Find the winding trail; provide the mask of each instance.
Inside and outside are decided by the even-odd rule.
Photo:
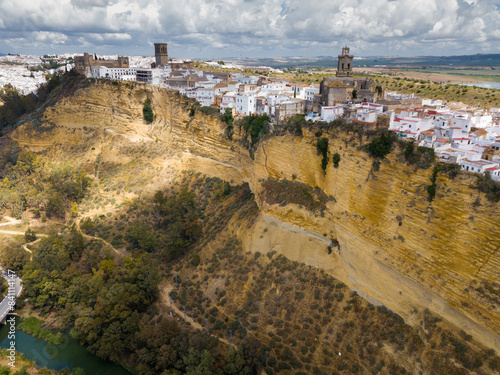
[[[172,285],[164,285],[160,287],[160,301],[166,306],[170,306],[170,293],[174,289]],[[206,331],[206,328],[197,322],[192,318],[186,314],[186,321],[190,323],[193,328],[200,330]],[[179,309],[173,302],[171,306],[172,311],[183,319],[184,319],[184,312]],[[210,334],[211,336],[228,345],[232,345],[233,347],[237,348],[237,346],[231,343],[226,339],[217,336],[213,334]]]
[[[22,247],[26,252],[30,253],[30,261],[32,260],[33,254],[32,250],[31,250],[26,246],[31,245],[33,245],[37,243],[41,240],[42,237],[47,237],[47,235],[45,234],[35,234],[37,238],[36,240],[23,244]],[[6,226],[19,224],[23,221],[7,216],[2,217],[6,219],[10,222],[5,223],[1,223],[0,226]],[[20,231],[4,230],[0,230],[0,234],[19,235],[25,235],[25,232]]]
[[[80,216],[75,220],[75,224],[78,231],[84,238],[96,240],[102,242],[120,256],[127,256],[126,252],[118,250],[108,242],[102,238],[86,234],[81,230],[80,223],[82,219],[93,216],[99,213],[99,211]],[[179,309],[175,304],[170,305],[170,294],[173,289],[173,285],[160,286],[160,301],[166,306],[171,308],[173,313],[174,313],[184,320],[184,312]],[[37,243],[41,240],[41,237],[47,237],[47,234],[35,234],[38,238],[34,241],[22,245],[22,247],[26,252],[30,253],[30,260],[32,260],[33,252],[28,247],[28,245],[33,245]],[[206,328],[200,324],[191,317],[186,314],[186,322],[190,323],[191,326],[196,329],[202,331],[206,330]],[[0,224],[0,226],[6,226],[20,224],[23,221],[6,216],[3,217],[8,220],[8,222]],[[23,235],[26,233],[21,231],[0,230],[0,233],[14,235]],[[237,348],[237,346],[229,342],[229,340],[219,337],[211,333],[211,336],[226,344]]]
[[[102,238],[100,237],[90,235],[83,233],[83,232],[80,227],[80,223],[81,219],[92,216],[93,215],[88,215],[90,216],[82,216],[75,220],[76,227],[78,231],[84,238],[91,239],[102,242],[103,243],[108,247],[112,249],[117,254],[122,256],[126,256],[127,254],[118,250],[108,242]]]

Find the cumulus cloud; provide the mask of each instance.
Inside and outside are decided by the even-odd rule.
[[[357,55],[401,54],[405,55],[492,52],[500,50],[498,27],[500,23],[499,0],[335,0],[323,1],[283,0],[23,0],[12,1],[0,0],[0,52],[33,52],[28,49],[44,49],[36,52],[48,52],[55,45],[76,51],[90,47],[99,52],[152,54],[152,42],[168,41],[172,55],[182,57],[195,56],[302,55],[336,55],[340,45],[350,44]],[[40,40],[40,35],[50,35],[54,37]],[[9,50],[19,42],[19,50]]]

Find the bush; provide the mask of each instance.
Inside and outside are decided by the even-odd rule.
[[[440,163],[440,171],[443,175],[444,174],[453,179],[457,176],[461,169],[460,165],[456,164]]]
[[[201,261],[200,258],[201,257],[197,254],[193,254],[191,262],[195,267],[199,265]]]
[[[251,138],[251,143],[250,148],[257,144],[259,140],[263,138],[265,134],[269,131],[269,117],[265,114],[261,116],[253,115],[247,116],[238,121],[237,124],[238,126],[243,127],[247,135],[249,134]]]
[[[374,157],[383,158],[391,152],[393,144],[396,138],[395,134],[390,131],[387,131],[380,136],[373,139],[367,146],[367,150],[370,156]]]
[[[431,166],[435,159],[435,154],[432,148],[423,147],[419,146],[415,151],[415,146],[413,142],[408,142],[405,149],[402,154],[406,162],[410,164],[416,165],[420,168],[426,169]]]
[[[322,138],[317,141],[316,145],[318,153],[318,155],[322,155],[322,157],[321,166],[324,172],[325,173],[326,173],[326,169],[328,162],[329,159],[327,155],[328,153],[328,138]]]
[[[340,155],[337,153],[335,153],[332,157],[332,163],[333,161],[334,168],[338,168],[340,160],[341,160]]]
[[[28,242],[32,242],[36,240],[37,238],[36,233],[32,230],[29,227],[25,233],[25,241]]]
[[[154,120],[154,115],[152,106],[151,101],[148,97],[144,102],[143,105],[143,114],[144,120],[148,123],[152,123]]]
[[[476,188],[480,191],[486,194],[487,199],[492,202],[498,202],[500,199],[500,183],[493,181],[489,171],[486,171],[484,175],[477,175]]]

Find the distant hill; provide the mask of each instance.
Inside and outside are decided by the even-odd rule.
[[[493,67],[500,66],[500,54],[477,54],[475,55],[447,56],[433,56],[411,57],[379,57],[367,58],[360,60],[355,60],[355,66],[362,66],[385,65],[392,66],[451,66],[459,67],[458,66],[470,67],[472,66],[479,67]]]
[[[397,57],[371,57],[355,59],[354,66],[375,66],[384,65],[390,67],[402,66],[417,67],[435,67],[439,66],[468,67],[500,67],[500,54],[478,54],[474,55],[448,56]],[[295,57],[273,58],[252,58],[234,59],[233,61],[246,65],[258,66],[259,65],[264,65],[276,68],[304,68],[333,67],[337,66],[337,57],[327,56],[320,56],[316,57]]]

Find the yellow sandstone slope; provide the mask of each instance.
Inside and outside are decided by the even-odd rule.
[[[474,182],[474,176],[462,174],[452,180],[438,173],[436,199],[430,204],[425,187],[430,184],[431,170],[417,170],[397,162],[394,156],[382,162],[378,171],[373,170],[372,161],[360,147],[366,140],[341,132],[330,138],[329,155],[337,152],[342,156],[338,169],[330,163],[324,175],[315,146],[316,138],[305,130],[303,138],[290,135],[269,138],[261,142],[252,160],[247,149],[239,145],[240,129],[236,128],[233,142],[223,137],[225,126],[216,119],[197,112],[192,117],[186,107],[186,99],[169,91],[140,85],[100,83],[94,83],[45,110],[37,123],[27,122],[18,127],[10,137],[19,144],[47,154],[55,160],[71,161],[79,165],[93,165],[97,160],[124,164],[137,156],[124,151],[139,145],[149,147],[159,143],[167,147],[170,153],[157,156],[156,164],[163,168],[190,169],[221,178],[234,184],[249,183],[262,213],[253,227],[238,234],[247,250],[264,252],[274,250],[292,259],[324,269],[374,303],[382,303],[400,315],[410,324],[417,325],[425,308],[437,313],[487,346],[500,351],[499,277],[500,271],[500,255],[499,204],[488,202],[478,191],[470,187]],[[294,204],[280,206],[267,203],[262,183],[269,178],[291,180],[322,189],[326,195],[332,197],[323,213],[314,213]],[[145,124],[142,114],[142,104],[146,97],[151,98],[156,118],[153,124]],[[340,244],[329,255],[328,246],[336,239]]]

